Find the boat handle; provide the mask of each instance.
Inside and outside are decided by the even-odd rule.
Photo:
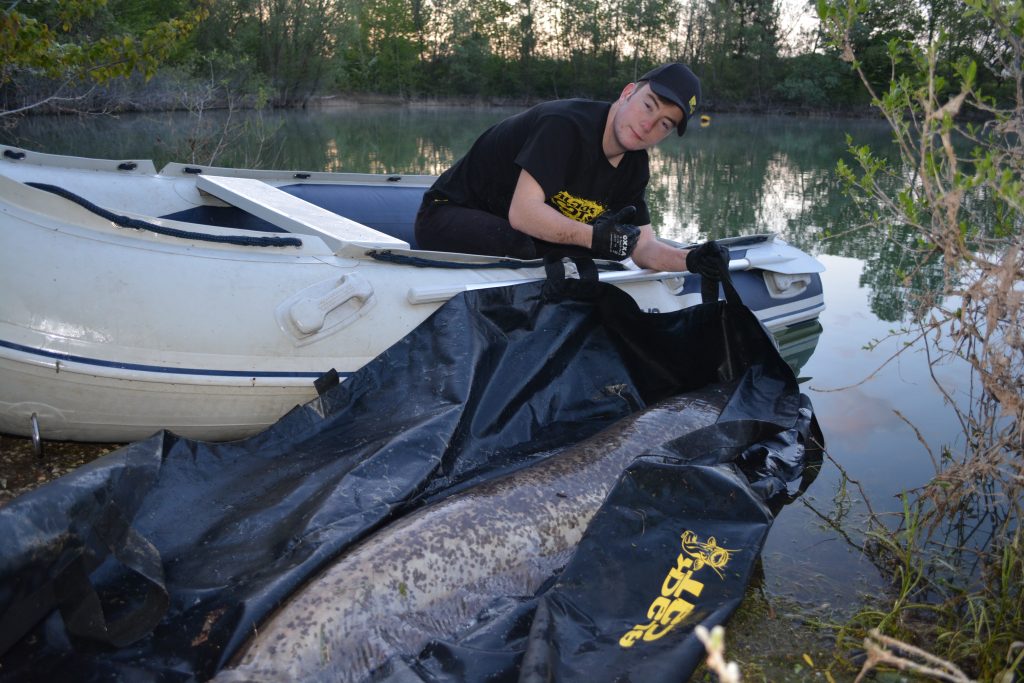
[[[290,308],[289,315],[294,326],[304,335],[314,334],[324,326],[327,315],[333,310],[353,299],[358,299],[360,308],[374,292],[369,281],[353,274],[342,276],[337,286],[329,292],[320,296],[310,296],[299,299]]]

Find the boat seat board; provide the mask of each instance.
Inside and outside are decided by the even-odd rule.
[[[409,249],[408,243],[308,202],[257,179],[224,176],[202,175],[196,178],[197,188],[292,233],[313,235],[323,238],[330,248],[337,252],[351,245],[361,248],[388,249]]]

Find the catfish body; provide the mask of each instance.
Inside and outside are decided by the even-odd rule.
[[[417,654],[426,643],[458,633],[498,596],[530,596],[567,561],[589,523],[624,469],[639,455],[655,451],[662,444],[716,422],[731,394],[725,387],[714,385],[668,399],[621,419],[603,431],[536,464],[473,487],[403,517],[353,547],[303,587],[261,627],[247,645],[235,667],[221,671],[216,681],[361,681],[395,656]]]

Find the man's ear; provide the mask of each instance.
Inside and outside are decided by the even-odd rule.
[[[628,83],[624,88],[621,94],[620,93],[620,98],[624,99],[628,99],[637,89],[637,83]]]

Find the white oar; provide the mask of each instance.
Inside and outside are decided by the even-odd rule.
[[[803,252],[777,239],[771,239],[748,246],[745,257],[730,260],[729,267],[730,271],[748,270],[754,268],[786,274],[820,272],[825,269],[817,260]],[[459,293],[488,288],[510,286],[543,280],[544,276],[511,280],[428,287],[412,287],[406,297],[411,304],[421,304],[445,301]],[[599,277],[600,281],[615,284],[687,277],[688,272],[670,272],[642,269],[620,271],[600,272]]]

